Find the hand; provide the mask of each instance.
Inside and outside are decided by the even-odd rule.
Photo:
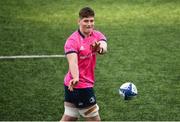
[[[103,53],[104,55],[104,51],[103,48],[100,47],[100,50],[97,52],[102,55]]]
[[[77,79],[73,79],[71,80],[70,80],[68,88],[70,91],[73,91],[73,89],[77,84],[79,80]]]
[[[94,41],[96,42],[91,45],[92,52],[96,52],[100,51],[100,43],[96,41]]]

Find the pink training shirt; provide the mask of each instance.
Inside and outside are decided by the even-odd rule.
[[[79,77],[79,81],[75,88],[86,88],[93,87],[94,85],[95,80],[94,76],[94,72],[96,63],[96,53],[92,52],[91,45],[92,44],[96,41],[106,41],[106,38],[101,32],[94,30],[91,33],[89,37],[84,37],[84,35],[79,31],[81,30],[78,30],[74,32],[67,40],[64,47],[65,53],[66,55],[70,53],[77,53],[78,59]],[[69,84],[69,82],[72,78],[72,76],[69,70],[64,79],[64,83],[67,87]]]

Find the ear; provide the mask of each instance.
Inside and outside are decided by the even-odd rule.
[[[80,25],[80,21],[81,21],[79,17],[77,21],[78,25]]]

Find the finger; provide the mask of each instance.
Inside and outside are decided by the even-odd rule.
[[[103,53],[103,48],[100,48],[100,53]]]
[[[71,92],[73,89],[73,80],[74,79],[70,80],[68,88]]]
[[[70,91],[73,91],[73,87],[70,87]]]
[[[72,78],[69,82],[69,86],[71,86],[73,81],[73,80]]]
[[[94,47],[95,46],[94,42],[92,45],[91,43],[91,47]]]
[[[74,81],[73,82],[73,86],[74,86],[79,82],[76,80]]]
[[[97,45],[99,48],[100,44],[99,41]]]
[[[103,54],[103,48],[100,48],[99,53],[98,51],[99,54]]]
[[[100,46],[100,43],[99,42],[95,42],[95,46],[98,47]]]
[[[73,87],[71,86],[72,85],[68,86],[68,89],[71,91],[73,91]]]
[[[95,50],[95,44],[91,44],[91,48],[94,53]]]
[[[100,46],[100,43],[95,43],[95,46],[94,47],[95,51],[98,51]]]

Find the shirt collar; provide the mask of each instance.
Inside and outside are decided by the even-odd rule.
[[[83,37],[81,38],[85,38],[85,37],[80,30],[81,29],[78,29],[78,33]],[[93,30],[90,35],[91,37],[93,33]]]
[[[81,38],[85,38],[85,36],[81,33],[80,29],[78,29],[78,33],[83,37]]]

